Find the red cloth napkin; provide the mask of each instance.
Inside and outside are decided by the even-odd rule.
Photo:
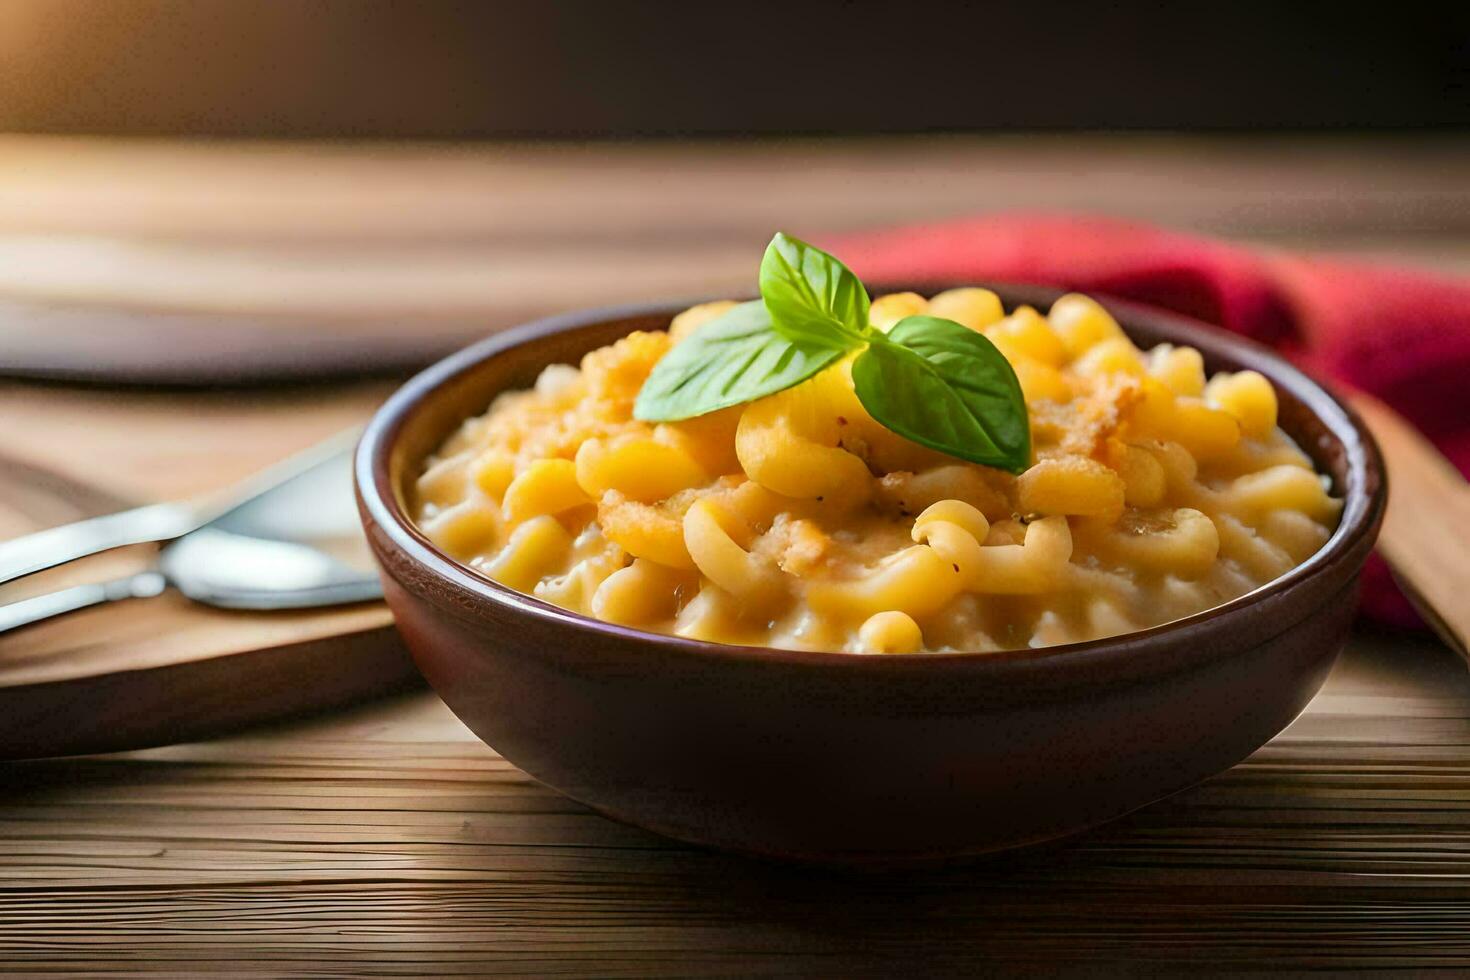
[[[861,277],[870,281],[915,279],[996,280],[1050,285],[1086,292],[1110,295],[1179,312],[1271,344],[1313,376],[1373,393],[1415,423],[1459,469],[1470,477],[1470,283],[1387,266],[1255,251],[1210,239],[1112,219],[1038,214],[1001,215],[847,236],[829,244]],[[1378,620],[1407,625],[1418,621],[1376,558],[1365,572],[1364,611]]]

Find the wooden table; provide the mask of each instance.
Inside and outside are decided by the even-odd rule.
[[[519,972],[618,975],[893,973],[918,967],[976,972],[1002,963],[1039,969],[1114,966],[1432,967],[1470,964],[1470,680],[1461,664],[1432,643],[1360,638],[1308,712],[1276,740],[1228,773],[1065,846],[944,872],[851,876],[771,866],[690,849],[604,819],[538,785],[477,742],[428,691],[303,723],[211,742],[103,757],[13,764],[0,768],[0,961],[15,969],[272,972],[295,975]]]
[[[1426,639],[1360,634],[1321,695],[1291,729],[1233,771],[1067,845],[942,872],[855,877],[765,865],[690,849],[611,822],[540,787],[472,738],[428,691],[211,742],[114,755],[0,765],[0,969],[293,974],[595,973],[600,975],[890,973],[918,968],[973,973],[1003,965],[1039,971],[1222,967],[1470,967],[1470,676],[1447,651]],[[1387,255],[1461,273],[1470,268],[1470,154],[1462,139],[1264,141],[1010,137],[813,144],[526,148],[207,146],[0,139],[0,295],[253,308],[268,314],[424,313],[452,343],[475,318],[484,323],[646,291],[700,291],[737,282],[773,225],[831,231],[1003,205],[1098,209],[1274,245]],[[303,428],[338,424],[372,401],[362,386],[216,391],[103,390],[10,383],[0,386],[5,458],[134,501],[210,489],[265,461]],[[180,419],[123,443],[80,424],[45,433],[46,418],[173,407]],[[108,466],[147,451],[156,467]]]

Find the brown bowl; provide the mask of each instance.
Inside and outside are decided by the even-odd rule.
[[[579,616],[490,581],[438,551],[408,518],[404,497],[422,462],[463,419],[483,412],[496,392],[528,386],[547,363],[568,362],[633,330],[662,329],[686,303],[591,310],[544,320],[488,339],[424,371],[398,391],[377,414],[361,443],[355,467],[361,512],[400,631],[420,668],[451,709],[482,739],[535,778],[615,818],[683,840],[760,855],[842,864],[905,865],[1000,850],[1070,835],[1157,800],[1234,765],[1286,726],[1315,694],[1338,653],[1354,616],[1358,578],[1379,526],[1387,494],[1378,449],[1353,412],[1266,349],[1211,328],[1137,307],[1107,303],[1136,341],[1186,343],[1202,350],[1209,370],[1252,368],[1271,378],[1280,395],[1280,420],[1347,499],[1340,525],[1320,552],[1279,579],[1224,605],[1166,625],[1099,641],[1012,652],[868,656],[723,645],[643,632]],[[1036,288],[996,287],[1006,304],[1049,304],[1058,293]]]

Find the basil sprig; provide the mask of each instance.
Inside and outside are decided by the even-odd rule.
[[[832,364],[845,353],[846,347],[794,341],[777,332],[762,301],[745,302],[699,327],[661,359],[641,389],[635,405],[635,417],[651,421],[672,421],[685,419],[754,400],[794,386]]]
[[[1019,473],[1030,464],[1030,430],[1024,398],[1012,366],[986,337],[953,321],[921,314],[902,319],[886,334],[871,325],[869,297],[861,282],[836,257],[779,232],[768,246],[760,268],[761,300],[741,304],[697,329],[658,363],[637,397],[634,416],[645,421],[677,421],[746,402],[795,386],[856,350],[852,373],[857,398],[877,422],[906,438],[958,458]]]
[[[834,257],[802,241],[777,233],[764,254],[759,271],[760,292],[775,331],[791,341],[833,346],[846,351],[861,345],[870,326],[870,301],[864,286],[846,266]]]
[[[897,322],[883,342],[872,344],[853,364],[853,382],[859,399],[872,416],[886,427],[915,442],[966,459],[1017,471],[1029,466],[1029,424],[1020,387],[1010,364],[986,337],[951,320],[917,314]]]

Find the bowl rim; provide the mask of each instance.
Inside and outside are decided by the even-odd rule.
[[[1232,621],[1244,626],[1251,609],[1278,598],[1321,575],[1360,549],[1365,558],[1387,506],[1387,478],[1379,448],[1360,416],[1328,390],[1271,349],[1248,338],[1174,312],[1088,292],[1115,317],[1127,333],[1133,324],[1255,369],[1264,364],[1272,384],[1287,388],[1333,435],[1345,450],[1344,506],[1336,529],[1319,549],[1291,570],[1229,601],[1159,625],[1104,638],[1050,646],[994,651],[921,652],[899,656],[865,656],[843,651],[804,650],[703,641],[611,623],[559,607],[496,582],[438,550],[400,506],[390,470],[396,439],[414,412],[438,389],[496,356],[533,340],[613,321],[673,315],[710,298],[652,301],[586,308],[545,317],[499,331],[427,367],[401,385],[375,413],[359,441],[354,461],[354,481],[364,521],[374,523],[412,564],[455,593],[598,637],[644,644],[666,653],[727,661],[865,670],[931,664],[1026,668],[1081,663],[1098,666],[1122,656],[1138,666],[1148,653],[1177,645],[1181,634],[1228,627]],[[1070,290],[991,280],[960,283],[995,290],[1010,310],[1022,303],[1044,306]],[[929,293],[958,285],[950,280],[917,280],[895,286],[871,286],[872,295],[909,290]],[[1257,643],[1292,627],[1288,620]]]

